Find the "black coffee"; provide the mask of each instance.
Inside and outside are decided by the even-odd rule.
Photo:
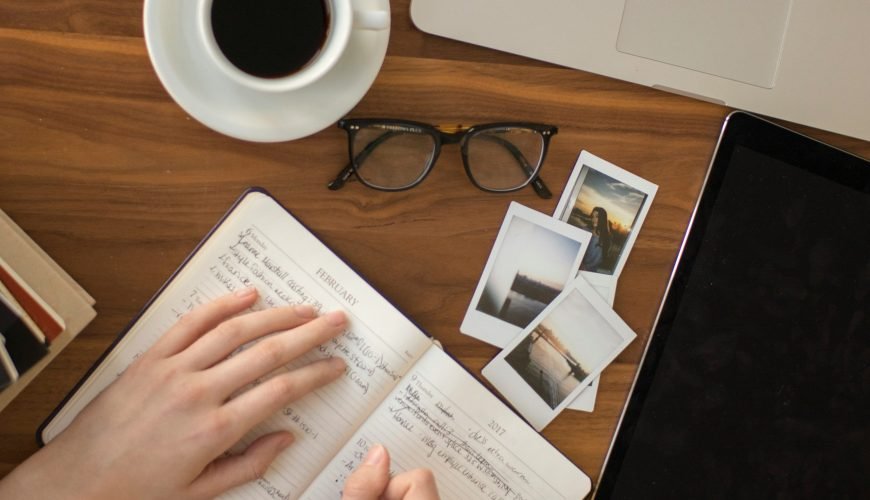
[[[324,44],[329,24],[329,14],[324,0],[214,0],[211,13],[212,27],[217,44],[229,61],[241,70],[257,77],[276,78],[287,76],[301,69],[314,57]]]

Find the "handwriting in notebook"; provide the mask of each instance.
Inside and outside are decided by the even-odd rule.
[[[313,484],[309,492],[325,497],[338,494],[342,485],[363,460],[370,446],[376,443],[384,444],[390,451],[392,473],[400,473],[419,467],[429,467],[435,474],[441,496],[446,498],[530,499],[550,494],[547,498],[561,497],[533,466],[526,463],[511,448],[511,426],[502,425],[494,414],[480,419],[464,410],[465,401],[456,401],[442,391],[439,372],[432,373],[433,366],[415,368],[405,377],[326,470],[323,479]]]

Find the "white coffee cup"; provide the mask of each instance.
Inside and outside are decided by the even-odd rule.
[[[323,0],[328,13],[329,22],[324,42],[318,52],[300,69],[285,76],[273,78],[260,77],[244,71],[231,62],[219,47],[212,28],[211,12],[214,0],[197,0],[197,31],[209,57],[220,71],[239,84],[257,91],[272,92],[286,92],[307,86],[318,80],[333,68],[345,52],[353,30],[384,30],[390,27],[390,11],[364,8],[358,0]]]

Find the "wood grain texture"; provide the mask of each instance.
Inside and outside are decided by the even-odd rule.
[[[504,196],[480,192],[467,181],[456,148],[446,147],[434,171],[421,186],[403,193],[381,193],[353,183],[334,193],[324,186],[346,162],[345,134],[333,127],[304,139],[276,144],[245,143],[213,132],[185,114],[163,90],[150,65],[142,37],[141,2],[129,0],[0,0],[0,206],[97,299],[98,318],[0,416],[0,476],[37,450],[33,434],[40,423],[247,185],[265,186],[376,287],[429,332],[476,375],[497,350],[459,333],[458,328],[509,202],[514,200],[551,214],[558,199],[541,200],[530,189]],[[566,412],[544,431],[546,437],[595,480],[599,471],[655,316],[727,109],[646,88],[423,34],[411,26],[407,0],[393,1],[393,30],[387,59],[371,90],[350,114],[357,117],[388,116],[438,123],[479,123],[501,120],[540,121],[558,126],[542,176],[558,196],[581,149],[588,150],[661,186],[620,282],[615,307],[640,337],[604,374],[595,413]],[[802,131],[864,156],[870,156],[870,143],[800,127]]]

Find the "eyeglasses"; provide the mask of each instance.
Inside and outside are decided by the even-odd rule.
[[[554,126],[531,123],[498,123],[470,126],[435,126],[412,121],[388,119],[342,119],[337,125],[348,133],[350,162],[327,187],[332,190],[340,189],[354,174],[367,187],[387,191],[399,191],[409,189],[421,183],[432,169],[440,153],[441,145],[459,143],[465,171],[472,183],[481,190],[492,192],[512,192],[531,184],[537,194],[543,198],[551,198],[552,194],[540,178],[539,173],[547,152],[550,138],[559,130]]]

